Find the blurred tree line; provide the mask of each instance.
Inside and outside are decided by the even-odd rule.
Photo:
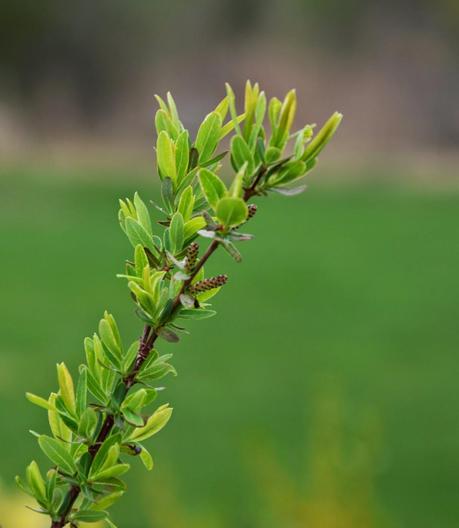
[[[203,86],[210,76],[224,81],[228,55],[234,46],[249,57],[252,47],[269,43],[276,50],[295,50],[300,55],[305,52],[319,61],[325,57],[330,61],[343,59],[353,63],[366,59],[376,70],[387,66],[391,75],[406,74],[410,84],[417,84],[420,92],[412,94],[420,108],[424,108],[434,136],[444,143],[454,143],[459,135],[456,119],[449,110],[456,100],[459,84],[456,59],[459,46],[459,2],[455,0],[389,0],[383,3],[363,0],[229,0],[169,1],[134,0],[130,2],[119,0],[78,1],[60,0],[4,0],[2,7],[2,30],[0,34],[0,94],[6,103],[31,112],[43,94],[67,93],[78,111],[88,122],[97,121],[113,111],[114,100],[121,95],[128,99],[131,91],[136,98],[135,88],[146,71],[161,79],[161,68],[166,64],[183,68],[184,62],[190,65],[186,77],[200,77]],[[421,65],[410,73],[413,53],[418,49]],[[210,63],[213,69],[201,71],[203,61]],[[432,102],[440,91],[442,101]],[[341,68],[340,75],[346,76],[346,68]],[[434,42],[442,43],[437,51]],[[401,38],[402,44],[393,48]]]

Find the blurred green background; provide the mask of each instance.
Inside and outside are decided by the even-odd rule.
[[[173,421],[151,444],[157,467],[149,475],[138,465],[128,476],[130,490],[113,513],[118,525],[127,528],[334,528],[457,527],[459,522],[459,397],[458,388],[459,194],[456,147],[459,141],[459,11],[457,1],[339,2],[332,0],[150,2],[5,1],[0,39],[0,232],[2,239],[0,325],[0,523],[3,528],[45,528],[48,524],[22,507],[28,500],[15,492],[11,479],[39,452],[27,429],[44,430],[45,415],[25,401],[24,391],[46,394],[55,387],[54,363],[63,360],[75,369],[83,357],[82,339],[93,332],[104,308],[113,311],[127,339],[135,339],[140,329],[123,282],[116,279],[130,248],[116,220],[117,199],[139,190],[146,202],[159,194],[153,169],[153,94],[173,91],[186,124],[194,131],[201,117],[221,99],[225,80],[240,91],[246,78],[259,81],[268,94],[282,96],[289,87],[297,87],[300,108],[297,123],[320,122],[336,108],[345,114],[344,124],[310,179],[308,192],[298,198],[271,197],[263,202],[250,228],[257,239],[242,246],[244,264],[236,265],[224,254],[217,255],[210,268],[230,274],[230,284],[216,300],[218,317],[191,325],[192,334],[177,345],[160,345],[173,350],[179,377],[169,380],[163,397],[175,407]]]

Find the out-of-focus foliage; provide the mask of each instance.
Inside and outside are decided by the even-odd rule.
[[[315,417],[310,425],[309,437],[311,441],[300,462],[289,475],[288,470],[270,449],[262,445],[253,449],[254,464],[258,494],[261,498],[259,510],[260,527],[306,528],[311,526],[323,528],[388,528],[393,526],[385,517],[378,502],[374,476],[378,473],[380,444],[380,426],[373,411],[356,423],[355,416],[351,423],[345,417],[346,412],[342,396],[332,390],[329,394],[321,393],[316,403]]]
[[[311,527],[328,528],[391,528],[395,526],[383,510],[378,500],[375,479],[381,464],[381,425],[373,409],[349,420],[346,416],[347,412],[344,397],[325,383],[326,389],[321,390],[315,402],[315,414],[305,435],[310,438],[307,447],[299,453],[296,466],[283,462],[265,439],[259,438],[249,444],[246,454],[246,470],[255,483],[252,501],[254,506],[247,524],[255,528],[307,528]],[[151,493],[145,492],[152,527],[171,528],[222,528],[227,526],[223,515],[213,512],[194,511],[187,508],[179,494],[172,478],[164,474],[161,487]]]

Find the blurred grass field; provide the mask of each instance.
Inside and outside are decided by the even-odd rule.
[[[269,450],[294,482],[308,476],[313,449],[319,394],[333,395],[340,403],[340,424],[349,445],[366,444],[365,436],[353,432],[364,415],[378,429],[379,455],[370,467],[378,504],[396,526],[424,528],[458,526],[459,441],[458,392],[459,191],[404,188],[395,184],[345,183],[324,187],[316,178],[305,195],[289,199],[274,196],[263,202],[249,229],[257,239],[242,246],[244,264],[234,264],[225,253],[219,254],[209,267],[216,272],[228,272],[231,282],[216,299],[217,318],[193,324],[179,345],[159,345],[174,350],[179,377],[168,381],[164,398],[176,407],[172,422],[151,444],[157,468],[146,476],[138,463],[128,478],[131,489],[114,513],[120,527],[142,528],[153,518],[155,528],[178,528],[155,515],[155,497],[164,497],[163,481],[173,480],[179,502],[191,516],[202,515],[223,520],[195,526],[271,527],[263,489],[254,473],[252,461]],[[44,431],[46,416],[22,397],[26,390],[45,395],[55,387],[54,363],[63,359],[74,369],[82,358],[82,338],[92,333],[105,308],[115,313],[126,340],[136,339],[141,324],[134,316],[124,282],[115,278],[130,250],[116,220],[117,199],[139,190],[146,201],[158,195],[154,184],[139,174],[88,171],[60,180],[58,172],[16,168],[2,171],[0,209],[2,300],[0,307],[0,428],[1,435],[0,476],[5,486],[39,453],[29,429]]]

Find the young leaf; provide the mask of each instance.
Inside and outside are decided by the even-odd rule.
[[[91,468],[91,475],[93,475],[107,467],[116,461],[119,455],[119,443],[121,439],[120,435],[116,434],[107,438],[103,443],[99,449],[92,463]],[[116,449],[118,446],[118,450]]]
[[[133,247],[135,247],[139,244],[143,246],[148,248],[152,253],[156,253],[156,249],[154,247],[152,239],[149,235],[147,231],[141,226],[139,222],[131,218],[127,218],[125,224],[126,234]]]
[[[82,414],[80,419],[78,431],[79,435],[85,438],[91,438],[91,434],[92,435],[97,424],[97,414],[92,407],[88,407]]]
[[[206,226],[206,222],[203,216],[197,216],[187,221],[184,225],[184,235],[185,245],[189,239],[193,237],[199,230]]]
[[[187,186],[181,194],[177,209],[178,212],[180,212],[185,222],[190,219],[193,212],[195,200],[192,186]]]
[[[174,254],[178,253],[182,249],[184,240],[184,225],[183,218],[180,212],[176,212],[173,216],[171,222],[170,228],[171,252]]]
[[[251,150],[242,136],[233,136],[231,143],[231,153],[233,165],[236,171],[239,171],[244,164],[247,163],[247,170],[250,175],[254,169],[254,159]]]
[[[70,453],[63,447],[62,442],[58,440],[42,434],[38,439],[39,446],[48,458],[55,464],[61,468],[64,473],[72,475],[76,472],[76,465]]]
[[[31,393],[27,392],[26,393],[26,398],[32,403],[38,406],[48,410],[51,408],[49,402],[43,398]]]
[[[226,195],[227,190],[225,185],[221,179],[216,174],[211,171],[207,169],[201,169],[198,176],[201,188],[204,195],[207,201],[212,208],[215,209],[217,202]]]
[[[222,119],[218,112],[212,112],[206,116],[199,129],[196,137],[195,146],[199,154],[199,163],[205,162],[210,159],[218,144],[222,125]]]
[[[26,469],[26,475],[27,481],[34,495],[41,503],[45,503],[47,500],[46,489],[44,481],[37,463],[33,460],[30,465]]]
[[[85,411],[87,402],[87,367],[83,365],[80,369],[80,374],[77,386],[76,395],[76,411],[78,416],[81,416],[84,411]]]
[[[99,500],[91,506],[91,511],[96,511],[105,510],[116,502],[124,493],[124,491],[118,491],[109,494]]]
[[[217,312],[213,310],[206,309],[200,308],[195,309],[182,309],[178,315],[180,318],[189,319],[200,320],[209,318],[214,316]]]
[[[147,207],[140,197],[137,191],[134,196],[134,203],[136,210],[137,214],[137,218],[142,227],[143,227],[151,237],[153,234],[150,214]]]
[[[100,320],[99,325],[99,332],[102,342],[109,351],[119,360],[121,357],[121,353],[120,344],[118,338],[113,331],[112,326],[109,321],[108,314],[106,313],[104,318]]]
[[[188,133],[185,129],[178,137],[176,143],[175,159],[177,179],[178,184],[180,184],[186,174],[188,169],[190,149],[189,144],[189,138]]]
[[[135,258],[134,256],[136,275],[141,278],[144,268],[149,264],[147,256],[145,251],[142,245],[138,244],[135,248]]]
[[[95,474],[91,477],[92,479],[100,482],[101,481],[120,476],[127,472],[130,468],[130,464],[115,464]]]
[[[149,472],[153,469],[154,465],[153,459],[150,453],[142,446],[142,450],[140,454],[140,458],[145,467]]]
[[[55,393],[51,393],[49,400],[50,406],[48,412],[48,420],[50,427],[52,433],[55,438],[63,440],[65,442],[70,442],[72,435],[71,431],[63,421],[58,412],[56,408],[56,402],[57,396]]]
[[[178,129],[176,125],[171,118],[167,110],[161,109],[156,112],[155,119],[155,126],[158,135],[163,131],[169,134],[172,139],[176,138],[178,133]]]
[[[74,387],[72,378],[65,364],[61,363],[57,365],[57,373],[60,391],[63,400],[68,410],[71,414],[75,414],[76,409]]]
[[[100,521],[106,519],[108,514],[104,511],[84,510],[78,510],[77,512],[72,514],[72,521],[76,521],[83,522],[92,523]]]
[[[241,224],[247,219],[248,211],[247,204],[241,198],[229,197],[225,197],[218,201],[216,208],[216,215],[220,222],[226,227],[234,227]]]
[[[166,425],[170,418],[173,410],[167,403],[157,409],[153,415],[149,418],[145,426],[140,428],[135,429],[130,436],[129,440],[139,442],[151,437],[152,436],[157,433]]]
[[[157,161],[161,177],[163,178],[168,177],[175,183],[177,176],[175,154],[175,148],[173,143],[167,132],[163,130],[158,136],[157,141]]]
[[[124,373],[127,373],[129,370],[137,355],[139,347],[139,342],[138,340],[134,342],[133,342],[127,351],[124,357],[123,358],[122,365],[122,369]]]
[[[317,134],[308,145],[305,150],[302,158],[306,163],[317,157],[336,132],[342,120],[343,116],[340,112],[335,112],[328,120]]]

